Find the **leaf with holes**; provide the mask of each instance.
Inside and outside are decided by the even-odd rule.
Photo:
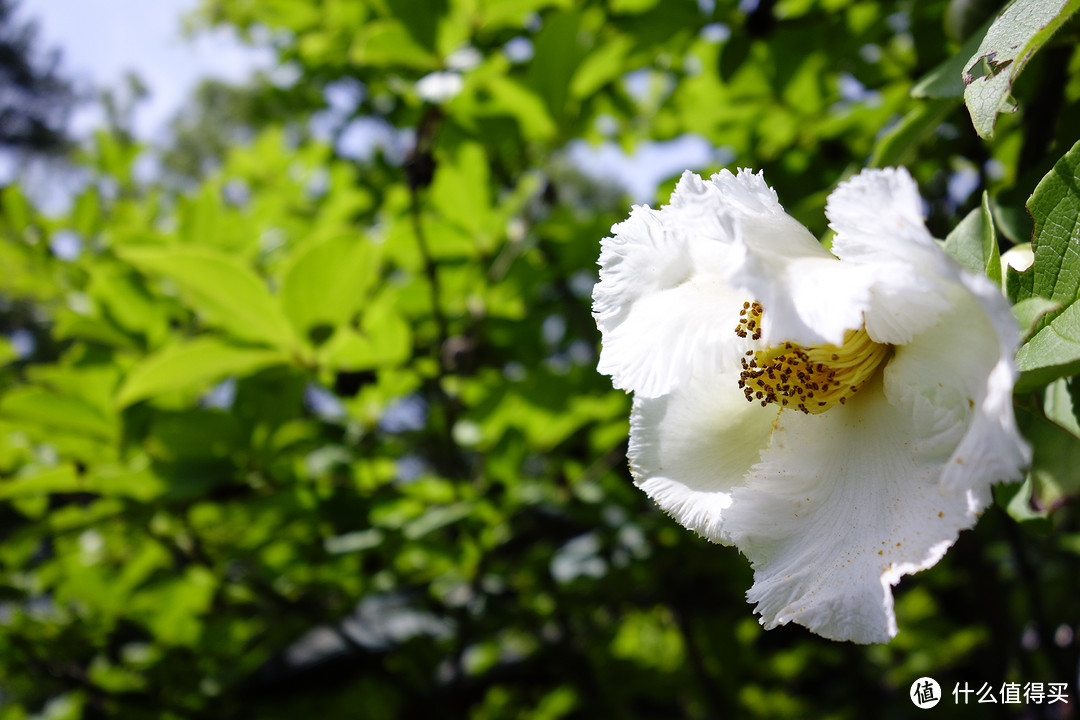
[[[1054,33],[1080,6],[1080,0],[1022,0],[1009,5],[994,21],[979,47],[964,68],[963,76],[965,101],[977,133],[986,140],[992,138],[997,115],[1002,111],[1012,112],[1016,109],[1011,94],[1013,83],[1031,57],[1046,44]]]

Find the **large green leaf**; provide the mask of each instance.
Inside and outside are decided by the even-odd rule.
[[[581,21],[579,13],[572,11],[565,11],[549,17],[535,40],[535,54],[530,76],[531,84],[544,99],[552,115],[557,119],[565,116],[571,81],[584,54],[584,49],[581,43]]]
[[[1080,288],[1080,143],[1076,143],[1040,182],[1026,204],[1034,222],[1034,230],[1032,238],[1033,266],[1020,276],[1017,291],[1017,300],[1037,294],[1065,306],[1076,299]]]
[[[289,357],[283,352],[269,349],[236,347],[215,338],[203,337],[185,344],[169,346],[135,366],[127,376],[116,397],[116,406],[125,407],[135,402],[167,393],[204,388],[230,374],[245,375],[264,367],[287,362]]]
[[[359,310],[368,291],[377,278],[379,266],[379,255],[375,245],[361,237],[352,236],[335,238],[308,246],[296,254],[282,277],[281,298],[284,310],[298,332],[308,337],[318,326],[326,326],[327,334],[339,325],[349,321]]]
[[[110,441],[116,433],[115,418],[106,416],[95,406],[81,398],[34,387],[22,387],[11,391],[0,402],[0,416],[22,424],[36,425],[48,431],[81,435],[100,440]]]
[[[121,257],[145,272],[161,275],[170,279],[176,284],[187,302],[209,323],[221,327],[236,338],[281,347],[292,347],[295,338],[288,320],[262,280],[248,267],[232,257],[214,249],[202,247],[175,246],[171,247],[128,247],[120,251]]]
[[[1013,82],[1033,55],[1046,44],[1054,33],[1080,6],[1080,0],[1018,0],[1009,5],[993,23],[976,52],[964,67],[964,98],[976,130],[982,138],[992,138],[997,115],[1001,112],[1016,110],[1010,94]]]
[[[1080,370],[1080,306],[1076,302],[1080,289],[1080,142],[1062,158],[1037,186],[1027,204],[1035,225],[1032,243],[1034,262],[1029,271],[1019,274],[1010,273],[1010,287],[1018,302],[1034,297],[1042,297],[1061,307],[1062,311],[1046,313],[1036,325],[1034,333],[1017,354],[1017,364],[1023,374],[1017,390],[1030,389]]]

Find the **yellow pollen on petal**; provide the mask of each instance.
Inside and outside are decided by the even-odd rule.
[[[889,355],[891,346],[874,342],[863,328],[847,331],[840,346],[828,345],[805,347],[789,343],[759,351],[748,351],[743,359],[739,385],[748,401],[758,402],[764,407],[771,403],[811,414],[819,414],[838,404],[843,404],[867,382]],[[741,338],[760,339],[762,306],[756,302],[745,302],[735,332]]]

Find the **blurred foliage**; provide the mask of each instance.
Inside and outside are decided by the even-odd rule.
[[[242,88],[206,87],[178,121],[164,167],[185,183],[137,181],[132,166],[146,152],[121,133],[100,133],[78,161],[89,179],[64,215],[44,216],[15,184],[0,193],[0,718],[526,718],[907,717],[909,684],[929,674],[948,692],[956,682],[1070,682],[1076,671],[1080,553],[1075,466],[1039,462],[1025,484],[1000,487],[999,504],[934,569],[903,581],[896,594],[900,635],[886,647],[830,643],[791,626],[764,633],[743,598],[752,572],[734,550],[707,545],[657,512],[631,483],[625,465],[628,399],[594,370],[598,337],[589,310],[599,240],[627,211],[617,177],[571,159],[574,143],[612,143],[627,151],[693,134],[724,150],[732,165],[762,168],[792,215],[824,234],[823,201],[831,186],[867,164],[907,163],[927,198],[930,228],[943,238],[967,215],[971,262],[986,265],[1003,248],[1032,235],[1024,204],[1036,184],[1077,140],[1080,59],[1068,35],[1033,58],[1013,89],[1021,112],[999,117],[992,145],[978,139],[962,104],[962,84],[914,97],[911,89],[957,55],[997,7],[961,1],[762,0],[754,3],[635,0],[205,0],[203,21],[230,25],[278,52],[285,76]],[[1030,435],[1077,452],[1074,381],[1062,379],[1026,398]],[[434,71],[460,75],[461,91],[438,105],[421,98],[416,83]],[[1027,717],[1073,716],[1070,706],[1026,706]],[[952,708],[959,717],[986,716],[975,704]],[[674,176],[656,194],[666,201]]]

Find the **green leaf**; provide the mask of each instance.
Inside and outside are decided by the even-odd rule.
[[[906,164],[911,158],[915,150],[939,127],[941,123],[955,107],[955,103],[947,100],[932,100],[918,103],[896,125],[881,137],[875,145],[868,167],[880,168]]]
[[[454,156],[447,156],[440,162],[431,190],[432,203],[446,220],[469,235],[473,242],[482,246],[489,244],[483,240],[493,231],[489,169],[490,161],[480,143],[468,143],[460,146]],[[437,243],[440,239],[436,236],[431,239]]]
[[[1080,473],[1075,472],[1080,465],[1080,438],[1044,418],[1024,413],[1022,419],[1024,435],[1031,442],[1033,450],[1032,465],[1028,474],[1031,484],[1030,504],[1034,510],[1052,512],[1067,501],[1080,495]]]
[[[67,493],[85,491],[87,487],[72,465],[62,465],[43,470],[39,472],[6,480],[0,482],[0,500],[58,493]]]
[[[436,51],[436,41],[440,23],[447,11],[447,0],[386,0],[387,7],[396,19],[403,24],[412,38],[424,48]]]
[[[974,273],[987,276],[997,284],[1001,284],[1001,265],[997,239],[987,193],[984,191],[980,207],[975,209],[965,217],[947,237],[945,243],[945,250],[964,267]]]
[[[195,645],[203,628],[202,616],[209,612],[218,582],[211,571],[201,566],[190,566],[180,575],[165,578],[152,586],[145,588],[132,599],[129,613],[143,622],[153,634],[156,641],[168,645]]]
[[[963,80],[965,85],[964,98],[977,133],[986,140],[992,138],[997,115],[1001,112],[1016,110],[1010,94],[1013,82],[1033,55],[1048,42],[1052,35],[1080,6],[1080,0],[1022,0],[1013,2],[996,18],[977,50],[964,67]]]
[[[90,185],[76,200],[71,215],[71,224],[74,231],[84,238],[90,238],[97,230],[101,215],[101,205],[97,188]]]
[[[182,246],[178,247],[128,247],[120,251],[121,257],[145,272],[164,276],[175,282],[187,302],[209,323],[220,327],[237,338],[280,347],[291,347],[295,341],[289,322],[262,280],[249,268],[234,258],[211,248]]]
[[[305,247],[295,255],[284,273],[281,288],[281,299],[284,310],[298,332],[307,337],[318,326],[328,326],[329,331],[347,322],[358,312],[369,290],[378,276],[379,258],[377,247],[359,235],[335,238]]]
[[[963,80],[963,74],[968,61],[978,49],[993,20],[987,22],[967,39],[957,53],[937,66],[918,81],[910,91],[911,96],[917,98],[926,98],[959,100],[963,99],[965,86]]]
[[[611,0],[610,5],[611,12],[616,13],[642,13],[652,9],[656,6],[659,0]]]
[[[1030,389],[1080,371],[1080,304],[1076,303],[1080,290],[1080,142],[1069,151],[1039,183],[1027,204],[1035,226],[1032,241],[1034,260],[1033,266],[1023,273],[1008,272],[1008,290],[1019,302],[1034,297],[1041,297],[1058,305],[1063,310],[1046,312],[1036,323],[1033,334],[1017,353],[1017,366],[1023,372],[1016,390]]]
[[[1068,308],[1039,330],[1019,349],[1016,358],[1017,368],[1022,372],[1015,389],[1018,393],[1039,387],[1061,377],[1066,377],[1080,372],[1080,303],[1071,303]]]
[[[0,416],[19,423],[36,425],[50,431],[85,435],[99,440],[112,441],[116,431],[115,419],[106,416],[100,410],[81,398],[32,387],[23,387],[10,391],[0,402]]]
[[[527,17],[533,13],[539,13],[546,8],[554,6],[564,8],[572,6],[572,0],[487,0],[472,12],[482,13],[484,30],[508,27],[518,30],[525,25]]]
[[[351,62],[364,66],[403,66],[423,70],[435,70],[438,66],[438,59],[430,50],[417,42],[406,27],[398,21],[386,19],[367,22],[355,37],[348,51],[348,58]]]
[[[1017,289],[1017,300],[1036,295],[1053,300],[1064,307],[1075,300],[1080,292],[1080,143],[1076,143],[1039,183],[1027,203],[1027,208],[1034,221],[1034,229],[1032,237],[1033,265],[1028,271],[1020,275],[1020,284]]]
[[[147,292],[144,287],[144,280],[129,267],[120,264],[96,266],[91,273],[88,294],[99,302],[104,314],[116,325],[130,332],[143,334],[151,344],[156,344],[168,334],[168,318],[160,299]]]
[[[1080,382],[1075,378],[1069,379],[1060,379],[1050,384],[1046,389],[1043,395],[1043,409],[1048,419],[1067,430],[1080,440],[1080,420],[1077,416],[1077,391],[1080,391]]]
[[[435,530],[460,521],[474,514],[474,507],[472,502],[459,502],[453,504],[426,510],[424,514],[408,523],[403,528],[403,535],[407,538],[413,540],[420,538]]]
[[[274,350],[236,347],[214,338],[205,337],[180,345],[172,345],[135,366],[127,376],[116,397],[116,405],[122,408],[138,401],[167,393],[204,388],[229,375],[245,375],[262,368],[289,362],[286,353]]]
[[[363,316],[362,333],[342,326],[326,343],[320,350],[318,358],[320,363],[339,370],[357,371],[398,365],[406,361],[410,355],[412,336],[409,326],[390,304],[385,302],[373,303],[371,309]]]
[[[18,359],[19,355],[12,343],[8,338],[0,336],[0,366],[6,365]]]
[[[1033,483],[1029,473],[1021,483],[1001,484],[995,485],[992,490],[997,504],[1004,509],[1011,518],[1033,532],[1044,535],[1049,533],[1052,527],[1048,519],[1048,512],[1032,507]]]
[[[580,15],[574,11],[564,11],[545,19],[544,26],[535,38],[535,55],[531,67],[530,82],[545,101],[548,108],[555,118],[565,117],[570,82],[583,55],[583,48],[580,42]]]
[[[20,236],[24,230],[32,221],[34,214],[30,204],[19,185],[11,184],[0,190],[0,207],[3,211],[0,215],[0,226],[13,232],[14,236]]]
[[[570,88],[571,96],[581,99],[592,96],[606,84],[622,76],[625,72],[626,58],[633,47],[633,39],[623,36],[619,36],[594,49],[582,62],[574,75]]]
[[[489,78],[485,81],[486,90],[490,95],[490,102],[486,108],[494,113],[506,114],[512,117],[519,123],[522,133],[527,139],[535,141],[546,141],[556,134],[557,128],[553,115],[549,112],[542,99],[537,93],[512,78],[500,75]]]
[[[720,79],[725,83],[730,83],[738,71],[746,62],[750,55],[753,39],[747,33],[734,33],[724,42],[718,55],[718,71]]]
[[[1021,301],[1012,307],[1013,315],[1020,329],[1022,339],[1028,338],[1034,330],[1037,324],[1044,315],[1060,308],[1054,302],[1038,296],[1034,296]]]

